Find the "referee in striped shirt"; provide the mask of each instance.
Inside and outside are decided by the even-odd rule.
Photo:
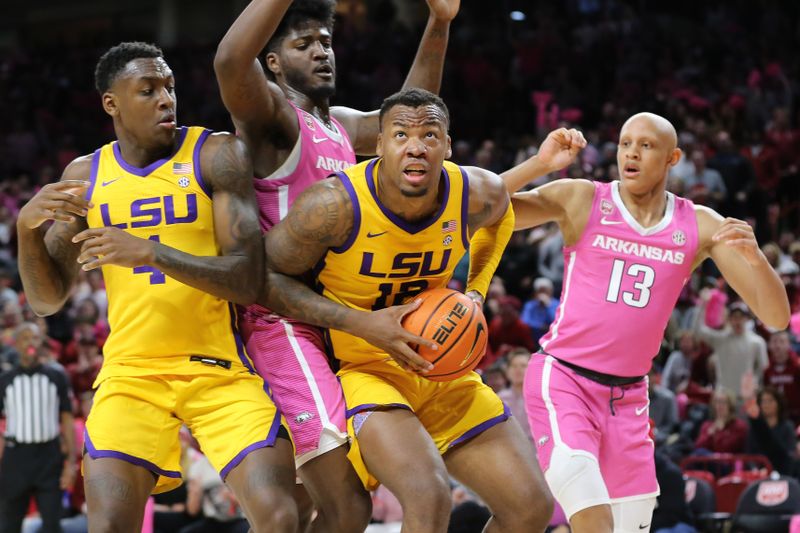
[[[37,506],[42,519],[42,532],[60,532],[62,490],[71,489],[75,478],[75,442],[70,389],[66,375],[57,368],[41,364],[38,357],[38,350],[42,340],[38,325],[31,323],[24,323],[15,330],[15,346],[19,354],[19,365],[0,376],[0,407],[6,418],[5,444],[0,462],[0,533],[19,533],[31,496],[35,496]]]

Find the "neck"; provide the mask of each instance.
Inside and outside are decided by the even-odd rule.
[[[655,225],[663,218],[667,205],[665,189],[665,178],[664,178],[647,191],[642,193],[633,193],[621,182],[619,188],[620,197],[623,203],[632,216],[645,228]]]
[[[175,146],[175,139],[168,146],[150,147],[146,147],[141,145],[126,131],[119,128],[115,128],[118,143],[121,155],[127,164],[141,168],[166,157],[169,157]]]
[[[278,83],[288,100],[301,109],[315,116],[321,120],[327,125],[330,125],[329,100],[327,97],[316,100],[304,93],[288,85],[281,79]]]
[[[778,419],[777,415],[773,415],[769,416],[764,417],[767,423],[770,427],[773,427],[777,425],[778,421]]]
[[[511,389],[516,393],[520,393],[521,394],[523,390],[523,383],[520,383],[516,384],[512,383],[511,385]]]
[[[377,189],[377,194],[382,204],[399,217],[409,222],[416,222],[425,219],[434,213],[440,205],[439,196],[439,181],[427,191],[424,196],[410,197],[403,195],[401,191],[391,183],[384,173],[384,165],[378,166]]]

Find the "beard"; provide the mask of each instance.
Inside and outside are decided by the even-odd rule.
[[[285,79],[287,84],[310,98],[313,101],[317,102],[321,100],[331,98],[335,93],[335,70],[334,77],[328,82],[321,82],[316,84],[312,83],[309,77],[303,75],[299,70],[295,71],[290,69],[285,74]]]
[[[423,187],[425,188],[410,190],[400,189],[401,194],[406,197],[413,198],[421,197],[425,196],[428,192],[429,187]]]

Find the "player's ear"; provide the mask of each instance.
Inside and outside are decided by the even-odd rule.
[[[265,63],[268,70],[274,75],[278,75],[281,70],[280,64],[280,60],[278,56],[275,52],[268,52],[265,57]]]
[[[670,157],[668,161],[668,167],[672,167],[678,163],[681,157],[682,151],[680,148],[675,148],[670,155]]]
[[[379,132],[377,139],[376,148],[376,154],[379,158],[383,156],[383,145],[382,147],[383,133]]]
[[[104,111],[108,114],[113,117],[119,115],[119,110],[116,104],[115,97],[113,93],[107,91],[103,94],[101,98]]]
[[[451,137],[448,135],[446,136],[447,148],[445,156],[446,159],[450,159],[452,156],[452,146]]]

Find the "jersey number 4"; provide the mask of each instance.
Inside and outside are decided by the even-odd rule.
[[[655,272],[653,268],[647,265],[632,263],[626,267],[626,261],[619,259],[615,259],[607,292],[606,300],[613,303],[618,303],[621,292],[622,296],[622,301],[629,306],[639,308],[645,308],[649,302],[651,294],[650,290],[655,280]],[[633,278],[633,287],[635,291],[620,291],[623,275]]]
[[[162,284],[166,283],[166,278],[165,274],[161,271],[154,267],[146,266],[140,266],[132,268],[134,274],[146,273],[150,273],[150,279],[149,281],[151,285]],[[148,238],[156,242],[160,242],[160,239],[158,235],[153,235]]]

